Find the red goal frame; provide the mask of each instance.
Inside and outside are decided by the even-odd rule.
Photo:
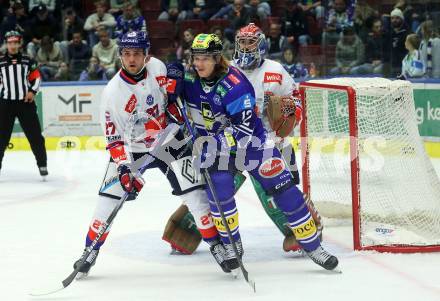
[[[431,246],[417,246],[396,244],[388,245],[381,245],[362,247],[360,240],[360,230],[361,225],[359,211],[361,199],[360,194],[359,152],[358,143],[357,103],[356,96],[356,92],[354,88],[350,86],[328,84],[307,82],[301,82],[299,88],[302,105],[302,119],[300,127],[300,140],[302,164],[302,184],[304,193],[310,195],[311,191],[309,168],[309,152],[307,120],[307,111],[306,88],[316,88],[343,91],[347,93],[348,100],[348,104],[350,144],[351,180],[352,206],[353,242],[354,250],[374,250],[380,252],[403,253],[432,252],[440,251],[440,246],[435,245]]]

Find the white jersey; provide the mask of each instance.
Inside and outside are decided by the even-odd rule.
[[[264,97],[266,95],[272,95],[283,96],[292,95],[297,89],[295,82],[293,79],[280,63],[269,59],[265,59],[260,67],[250,70],[243,70],[232,61],[232,65],[238,68],[241,72],[245,74],[248,79],[251,83],[255,91],[256,104],[259,111],[259,116],[262,120],[265,127],[268,132],[272,132],[266,113],[267,104]]]
[[[125,72],[121,70],[109,81],[102,94],[102,123],[107,143],[107,149],[119,148],[119,153],[115,157],[111,150],[113,159],[118,162],[118,157],[123,161],[127,151],[136,153],[143,152],[147,152],[153,140],[154,134],[166,126],[165,110],[167,105],[166,88],[167,81],[166,76],[167,73],[165,64],[156,58],[151,58],[146,66],[146,76],[143,80],[136,82],[127,76]]]

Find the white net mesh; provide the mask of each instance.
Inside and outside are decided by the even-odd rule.
[[[403,81],[392,81],[380,78],[337,78],[310,82],[353,87],[356,93],[359,155],[360,219],[360,241],[362,247],[393,244],[419,246],[440,245],[440,183],[425,150],[418,132],[411,83]],[[310,188],[311,197],[320,211],[321,215],[334,218],[351,217],[352,194],[351,189],[351,174],[349,148],[349,129],[348,96],[346,91],[326,88],[305,87],[307,126],[310,153],[309,160]]]

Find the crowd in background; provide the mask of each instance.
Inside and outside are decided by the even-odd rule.
[[[0,18],[0,52],[4,52],[4,34],[13,29],[23,34],[23,51],[37,61],[44,81],[71,81],[106,80],[111,78],[120,66],[117,49],[117,38],[122,33],[137,30],[147,31],[151,41],[151,53],[165,61],[179,60],[187,64],[189,57],[189,50],[192,40],[197,33],[208,32],[217,34],[223,41],[225,55],[232,60],[234,53],[234,36],[237,29],[251,22],[261,27],[266,35],[268,57],[280,61],[293,78],[350,75],[373,75],[391,78],[440,78],[440,1],[384,0],[380,1],[354,0],[154,0],[65,1],[55,0],[1,1]]]

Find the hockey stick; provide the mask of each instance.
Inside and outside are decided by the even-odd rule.
[[[105,222],[100,225],[100,229],[95,238],[90,245],[86,248],[86,252],[82,260],[68,277],[64,279],[61,283],[57,285],[52,289],[47,290],[43,291],[35,291],[30,293],[31,296],[40,296],[49,295],[62,290],[70,285],[73,281],[85,263],[87,258],[93,250],[96,245],[109,227],[112,223],[118,213],[131,193],[125,192],[117,206],[113,210],[110,215]],[[172,126],[168,126],[168,127],[164,129],[159,138],[153,149],[153,150],[142,165],[138,170],[138,175],[141,175],[152,161],[155,159],[154,155],[160,147],[172,129]]]
[[[219,211],[221,218],[222,222],[224,225],[229,239],[232,245],[234,253],[236,257],[239,264],[240,268],[247,283],[250,285],[254,292],[256,292],[255,281],[250,277],[248,272],[244,266],[240,256],[230,229],[223,210],[221,206],[217,195],[216,190],[212,182],[211,178],[207,169],[202,169],[202,174],[204,177],[212,194],[215,203]],[[187,115],[186,110],[182,103],[181,99],[178,96],[177,103],[183,115],[185,124],[191,136],[194,146],[195,144],[196,134],[190,123],[189,119]]]

